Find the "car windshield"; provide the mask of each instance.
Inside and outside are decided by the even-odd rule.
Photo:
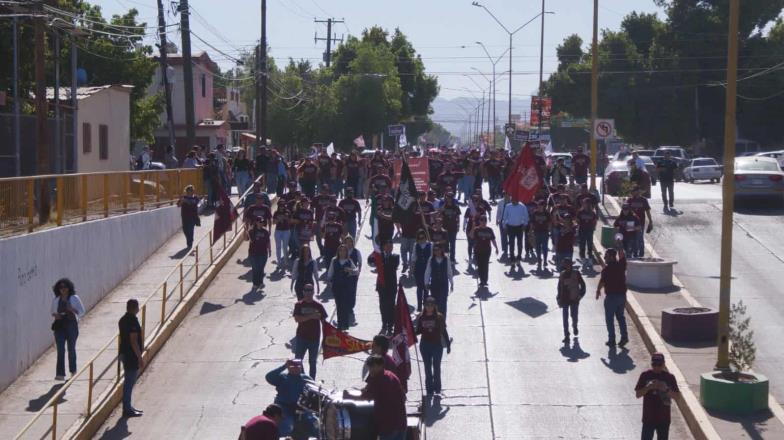
[[[655,156],[659,157],[663,157],[668,151],[670,153],[672,157],[683,157],[682,152],[682,150],[672,149],[665,149],[663,150],[658,150],[655,152]]]
[[[692,166],[716,166],[717,164],[715,160],[713,159],[703,159],[699,160],[694,161]]]
[[[773,162],[765,160],[764,161],[752,160],[737,160],[735,166],[737,171],[780,171],[778,165]]]

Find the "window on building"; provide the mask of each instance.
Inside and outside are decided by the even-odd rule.
[[[206,75],[202,74],[201,77],[201,91],[202,97],[206,97]]]
[[[91,123],[83,123],[82,126],[83,153],[90,153],[92,145],[91,144]]]
[[[99,126],[99,159],[104,160],[108,160],[108,142],[109,144],[108,135],[108,126],[103,124]]]

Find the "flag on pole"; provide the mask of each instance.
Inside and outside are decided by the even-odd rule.
[[[396,190],[395,197],[395,203],[392,216],[395,223],[404,223],[406,219],[410,218],[415,214],[417,189],[409,167],[408,162],[403,160],[401,169],[400,182]]]
[[[398,144],[400,148],[407,146],[407,139],[405,133],[404,133],[399,136],[399,140]]]
[[[335,151],[334,144],[335,143],[331,142],[330,143],[326,148],[326,150],[327,154],[331,156]]]
[[[390,341],[391,356],[397,367],[398,372],[406,378],[401,378],[401,382],[408,379],[412,371],[410,358],[409,347],[415,345],[417,341],[406,298],[402,286],[398,286],[398,291],[396,304],[394,330],[393,335]]]
[[[364,351],[371,350],[372,342],[353,337],[344,332],[339,330],[326,321],[322,321],[323,336],[322,337],[322,352],[324,360],[334,357],[343,356]]]
[[[360,134],[353,142],[356,147],[361,148],[365,148],[365,142],[363,137],[364,136]]]
[[[507,151],[511,151],[511,146],[510,141],[508,136],[505,137],[504,149]]]
[[[523,203],[529,203],[534,197],[538,191],[541,184],[541,180],[540,171],[536,164],[534,152],[531,146],[530,142],[526,142],[516,162],[512,172],[503,183],[503,188],[506,194],[513,198],[518,200]]]
[[[233,222],[237,217],[237,211],[220,182],[215,182],[213,187],[218,195],[218,201],[216,202],[213,232],[213,242],[217,242],[217,240],[227,232],[231,230]]]

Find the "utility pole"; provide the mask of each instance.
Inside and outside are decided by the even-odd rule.
[[[13,90],[14,104],[14,138],[16,162],[15,165],[15,173],[17,177],[21,175],[21,150],[20,127],[19,81],[18,56],[18,18],[14,16],[13,21],[13,82],[14,86]]]
[[[591,134],[590,138],[591,154],[590,158],[591,162],[591,169],[590,188],[592,191],[596,190],[597,157],[598,153],[597,148],[597,142],[595,130],[595,125],[598,112],[598,72],[599,68],[598,49],[598,0],[594,0],[593,20],[592,55],[591,95]]]
[[[539,81],[538,93],[539,95],[538,118],[538,138],[541,144],[542,134],[542,128],[543,122],[542,118],[543,96],[543,45],[544,33],[545,11],[545,0],[542,0],[541,23],[540,48]]]
[[[184,82],[186,129],[186,149],[192,148],[195,142],[195,126],[194,103],[193,69],[191,55],[190,27],[189,22],[189,9],[188,0],[181,0],[179,7],[179,11],[181,15],[181,28]]]
[[[79,127],[78,120],[78,89],[77,66],[78,48],[76,44],[77,33],[76,29],[76,24],[74,21],[74,30],[72,31],[70,40],[71,44],[71,85],[72,127],[72,170],[74,173],[78,172],[78,131]]]
[[[47,126],[48,105],[46,95],[45,50],[45,39],[44,18],[37,17],[34,23],[34,44],[35,92],[36,100],[35,105],[36,115],[37,149],[37,161],[36,174],[43,175],[50,173],[49,158],[49,148]],[[48,182],[42,180],[38,186],[39,192],[38,202],[39,216],[39,222],[43,224],[48,222],[50,214],[50,202]]]
[[[64,172],[65,168],[63,165],[64,156],[61,149],[61,112],[59,95],[60,97],[60,36],[58,31],[54,30],[55,47],[54,52],[55,77],[54,98],[55,125],[53,139],[55,155],[55,164],[54,171],[59,174]]]
[[[335,24],[344,23],[344,20],[338,20],[331,18],[326,19],[328,20],[314,20],[315,23],[327,23],[327,34],[326,38],[319,38],[317,32],[314,36],[314,42],[316,45],[318,41],[326,41],[326,51],[323,58],[325,63],[326,67],[330,67],[331,63],[332,42],[338,41],[343,42],[343,36],[338,40],[336,36],[332,32],[332,25]]]
[[[169,137],[169,145],[175,147],[175,133],[173,119],[173,114],[171,98],[171,85],[168,77],[167,46],[166,25],[164,13],[164,9],[162,0],[157,0],[158,14],[158,19],[160,46],[160,66],[164,88],[167,122]],[[186,149],[192,147],[186,145]]]
[[[266,145],[267,128],[266,126],[267,114],[267,49],[266,26],[266,15],[267,9],[266,0],[261,0],[261,29],[260,42],[257,54],[256,92],[257,96],[256,126],[257,146]]]

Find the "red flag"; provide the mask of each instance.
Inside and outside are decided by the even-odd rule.
[[[216,183],[214,188],[218,193],[218,200],[215,209],[215,213],[213,233],[213,242],[215,242],[228,231],[230,231],[233,223],[237,216],[237,211],[223,187],[220,183]]]
[[[411,319],[407,302],[403,288],[399,285],[396,305],[395,316],[394,333],[390,343],[391,355],[398,369],[399,375],[405,376],[406,381],[411,373],[411,364],[409,351],[409,347],[416,344],[417,340]],[[401,381],[405,380],[401,377]]]
[[[532,200],[538,191],[541,184],[541,180],[540,171],[536,165],[535,155],[528,141],[522,149],[521,153],[517,159],[513,171],[504,182],[503,186],[505,193],[518,200],[523,203],[527,203]]]
[[[377,279],[376,283],[377,287],[377,290],[384,286],[385,283],[383,265],[383,257],[380,251],[374,251],[372,255],[376,270],[377,274]],[[374,244],[375,242],[375,236],[374,238]]]
[[[326,359],[370,350],[372,342],[359,339],[351,336],[344,332],[337,329],[326,321],[322,321],[323,336],[322,339],[322,350],[323,358]]]

